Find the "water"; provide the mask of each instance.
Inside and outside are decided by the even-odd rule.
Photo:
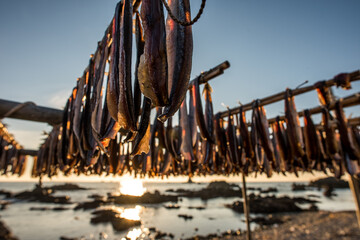
[[[19,239],[57,239],[61,236],[74,237],[82,237],[86,239],[122,239],[127,235],[131,240],[142,235],[143,239],[151,226],[161,231],[174,234],[176,239],[189,237],[197,234],[204,235],[211,233],[218,233],[230,230],[245,229],[244,216],[224,207],[224,204],[231,203],[240,199],[235,198],[218,198],[205,201],[198,199],[183,198],[178,204],[180,209],[167,209],[161,204],[151,205],[147,204],[143,205],[113,206],[126,217],[139,217],[142,222],[141,226],[122,232],[115,232],[110,223],[94,225],[90,224],[91,210],[85,210],[73,211],[77,203],[62,206],[69,210],[61,211],[29,211],[30,207],[54,207],[59,205],[32,202],[16,201],[9,205],[7,209],[0,212],[1,218]],[[248,183],[248,187],[267,189],[274,186],[279,190],[275,195],[280,196],[284,195],[305,197],[316,194],[321,202],[317,204],[321,210],[337,211],[346,210],[355,210],[355,205],[349,189],[338,189],[334,192],[338,195],[330,199],[323,197],[322,192],[315,189],[298,192],[291,191],[291,183],[278,183],[268,182],[264,183]],[[58,191],[55,195],[69,195],[72,202],[78,202],[89,201],[88,195],[94,194],[107,195],[107,193],[119,193],[121,185],[117,182],[108,182],[88,183],[80,182],[79,186],[92,189],[81,191]],[[185,184],[187,183],[146,182],[143,186],[150,192],[157,190],[164,194],[167,189],[185,189],[198,190],[206,187],[208,183]],[[0,189],[16,192],[33,189],[35,183],[27,182],[0,182]],[[186,220],[178,217],[178,214],[193,215],[193,220]],[[203,206],[205,210],[189,209],[189,207],[198,207]],[[62,183],[44,183],[44,186],[49,186]],[[258,193],[258,191],[248,191],[253,192]],[[256,227],[252,223],[252,228]]]

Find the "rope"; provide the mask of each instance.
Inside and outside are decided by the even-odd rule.
[[[22,108],[26,106],[31,105],[35,106],[36,104],[32,102],[25,102],[20,104],[19,104],[14,107],[11,109],[5,114],[4,115],[2,118],[5,118],[10,116]]]
[[[170,16],[174,21],[183,26],[188,26],[192,25],[199,20],[199,19],[202,14],[205,7],[206,1],[207,0],[202,0],[202,2],[199,11],[194,19],[189,22],[182,21],[177,18],[171,11],[170,7],[169,6],[165,0],[161,0],[163,3]]]

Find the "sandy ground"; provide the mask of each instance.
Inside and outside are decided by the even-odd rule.
[[[330,212],[321,211],[317,212],[308,212],[293,214],[288,214],[282,215],[289,220],[283,224],[262,229],[257,229],[252,232],[252,239],[267,240],[273,239],[280,240],[290,239],[295,240],[331,239],[356,240],[360,240],[360,229],[356,217],[355,212]],[[246,239],[246,236],[242,234],[241,236],[228,236],[209,238],[215,240],[233,240]]]

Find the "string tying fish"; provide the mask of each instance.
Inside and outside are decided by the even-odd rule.
[[[194,24],[194,23],[198,21],[202,14],[205,7],[206,1],[207,0],[202,0],[202,2],[199,11],[194,19],[189,22],[182,21],[177,18],[172,12],[169,6],[165,0],[162,0],[163,3],[168,13],[173,20],[179,24],[183,26],[190,26]]]
[[[307,79],[306,81],[305,81],[296,87],[295,89],[298,89],[309,82]]]

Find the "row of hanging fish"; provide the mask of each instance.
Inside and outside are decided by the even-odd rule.
[[[250,130],[246,121],[244,112],[234,116],[229,113],[227,123],[219,116],[213,114],[210,85],[206,84],[204,88],[205,112],[203,110],[199,85],[200,77],[195,81],[189,93],[189,106],[184,99],[189,86],[193,43],[191,26],[183,26],[175,22],[170,16],[165,20],[161,0],[146,0],[138,1],[124,0],[117,4],[114,17],[84,73],[78,80],[65,106],[62,126],[56,126],[40,149],[33,171],[34,176],[45,174],[52,176],[58,172],[82,174],[123,174],[127,172],[151,176],[208,174],[229,174],[243,172],[264,172],[270,177],[273,171],[280,172],[292,172],[330,169],[337,176],[343,175],[344,167],[351,173],[357,174],[357,153],[353,135],[358,134],[358,129],[353,129],[347,138],[342,131],[350,132],[340,106],[336,116],[340,137],[338,133],[314,130],[310,115],[306,118],[305,127],[301,129],[291,91],[287,91],[285,99],[285,123],[280,120],[269,126],[264,109],[259,101],[254,101]],[[189,0],[169,1],[171,11],[182,21],[190,21],[190,7]],[[132,80],[132,46],[133,28],[135,33],[136,55],[134,78]],[[336,142],[338,149],[330,154],[326,145],[327,140],[332,133],[335,137],[330,141]],[[173,126],[172,118],[178,110],[179,126]],[[156,106],[156,116],[154,122],[150,124],[151,110]],[[345,146],[344,140],[354,142],[354,147]],[[317,143],[321,149],[312,149]],[[140,13],[136,10],[140,7]]]
[[[315,126],[308,109],[303,111],[304,123],[301,128],[292,91],[288,88],[284,97],[285,101],[285,121],[277,117],[276,121],[270,124],[267,119],[265,110],[259,101],[254,101],[250,123],[246,122],[245,112],[240,107],[240,113],[233,115],[230,110],[226,121],[217,113],[214,117],[211,96],[212,89],[209,84],[205,84],[203,92],[204,100],[201,97],[199,83],[201,76],[193,82],[189,94],[189,104],[184,100],[180,107],[178,125],[173,127],[173,119],[169,118],[165,124],[157,120],[162,113],[162,108],[156,107],[156,116],[152,125],[149,124],[150,119],[146,113],[151,109],[150,101],[144,103],[140,122],[145,126],[149,151],[139,154],[140,141],[123,142],[129,136],[125,133],[116,133],[107,145],[107,152],[97,149],[96,157],[90,158],[90,165],[78,157],[68,158],[73,160],[66,164],[58,160],[53,160],[49,156],[53,158],[71,155],[71,151],[67,148],[67,154],[63,154],[61,145],[62,131],[54,129],[58,133],[50,134],[57,143],[52,145],[49,139],[44,145],[49,148],[57,146],[56,150],[39,151],[37,172],[43,174],[56,174],[50,166],[55,166],[66,174],[71,172],[89,174],[116,174],[121,175],[125,173],[153,176],[218,174],[225,175],[243,173],[265,173],[268,177],[272,177],[273,172],[285,174],[289,172],[298,175],[298,171],[322,171],[326,173],[332,172],[336,177],[342,176],[346,170],[351,175],[359,175],[360,147],[360,135],[359,128],[349,125],[342,108],[341,101],[337,101],[335,105],[335,117],[327,108],[334,99],[330,90],[321,84],[317,84],[318,95],[320,102],[323,106],[321,128]],[[205,113],[202,105],[205,99]],[[45,152],[45,159],[41,152]]]
[[[0,122],[0,170],[1,174],[5,175],[9,173],[15,175],[22,176],[25,170],[27,161],[27,157],[19,153],[22,148],[13,138],[8,132],[5,126]]]
[[[62,160],[62,166],[71,166],[81,158],[87,167],[95,164],[101,152],[108,154],[108,147],[119,131],[126,137],[122,140],[126,142],[132,142],[130,152],[134,155],[149,152],[150,124],[150,112],[153,107],[164,107],[162,115],[157,118],[164,122],[176,113],[184,99],[187,91],[191,72],[193,43],[191,26],[183,26],[177,23],[169,16],[165,23],[163,6],[161,0],[144,0],[140,1],[124,0],[117,4],[114,17],[95,53],[91,56],[89,64],[84,73],[79,79],[68,100],[64,110],[64,116],[61,130]],[[189,0],[175,0],[169,2],[170,9],[180,21],[190,21],[190,5]],[[135,29],[136,55],[136,61],[134,73],[135,77],[132,81],[132,57],[133,29]],[[140,13],[136,10],[140,7]]]
[[[234,117],[229,113],[226,129],[223,126],[223,120],[218,116],[216,116],[216,137],[219,154],[229,171],[237,171],[237,168],[246,173],[255,172],[265,173],[270,178],[274,172],[286,174],[286,172],[294,173],[297,177],[299,171],[303,171],[312,172],[313,170],[333,173],[337,177],[343,176],[345,170],[350,174],[360,176],[360,132],[358,127],[349,125],[346,118],[340,101],[336,101],[335,114],[334,118],[325,105],[322,110],[322,129],[317,128],[313,121],[309,110],[303,110],[304,122],[303,127],[301,127],[293,96],[291,90],[287,89],[285,99],[285,120],[281,120],[278,116],[275,122],[270,125],[267,120],[265,111],[258,101],[254,101],[251,118],[250,131],[245,120],[245,112],[241,110],[239,114]]]
[[[213,136],[213,113],[211,95],[212,90],[209,84],[205,84],[204,90],[205,104],[205,116],[203,112],[199,83],[200,77],[195,80],[189,95],[189,113],[187,109],[186,97],[180,106],[178,126],[172,126],[173,118],[171,117],[164,123],[157,119],[163,112],[162,107],[156,107],[156,115],[154,122],[150,125],[151,100],[147,99],[142,106],[140,120],[140,129],[145,129],[138,133],[145,136],[141,140],[125,141],[130,136],[125,132],[112,130],[113,138],[106,142],[92,131],[94,138],[99,138],[93,141],[103,145],[104,149],[97,148],[93,149],[82,147],[86,150],[82,153],[76,142],[81,143],[85,139],[86,124],[80,121],[80,127],[78,131],[80,141],[75,134],[74,127],[69,120],[63,125],[55,126],[41,146],[33,166],[32,176],[36,177],[42,175],[54,176],[60,171],[66,175],[71,173],[80,174],[119,174],[130,173],[154,176],[166,176],[170,174],[178,175],[183,174],[190,175],[194,174],[199,161],[201,168],[211,159],[214,143]],[[66,107],[71,110],[76,100],[77,91],[74,91],[74,100],[71,96]],[[144,154],[140,149],[143,140],[149,149]],[[72,115],[72,111],[66,112],[63,119],[67,119]],[[99,129],[107,129],[101,125]]]
[[[150,129],[150,117],[151,109],[155,107],[163,107],[163,113],[157,117],[162,123],[174,115],[178,110],[185,97],[189,82],[192,63],[193,42],[191,26],[183,26],[175,22],[169,15],[165,22],[163,6],[161,0],[123,0],[116,5],[115,14],[94,55],[91,56],[89,64],[82,77],[77,80],[77,84],[69,98],[64,110],[63,124],[59,130],[61,134],[61,149],[60,168],[63,170],[81,162],[87,167],[93,166],[104,152],[109,157],[109,143],[116,138],[119,131],[124,137],[120,140],[128,143],[131,147],[130,151],[132,156],[143,153],[148,153],[149,149]],[[171,11],[179,21],[187,22],[191,20],[190,4],[189,0],[175,0],[168,2]],[[132,81],[132,58],[133,28],[135,33],[136,51],[136,61],[134,73],[135,77]],[[140,7],[140,13],[136,10]]]

